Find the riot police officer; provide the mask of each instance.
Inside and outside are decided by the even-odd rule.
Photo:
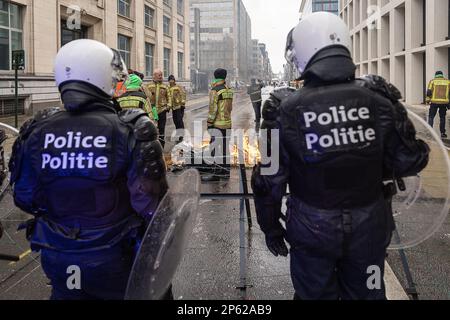
[[[343,21],[335,15],[321,12],[312,14],[302,19],[296,28],[289,34],[286,55],[289,62],[295,64],[305,82],[303,88],[283,99],[277,95],[271,97],[265,104],[263,129],[278,129],[280,133],[280,166],[276,175],[264,175],[265,166],[260,164],[255,169],[252,181],[259,224],[266,235],[266,242],[273,255],[287,256],[289,252],[285,240],[290,244],[291,273],[297,299],[313,300],[322,299],[385,299],[386,295],[383,280],[386,252],[395,226],[392,215],[384,198],[384,180],[415,175],[427,166],[429,150],[425,143],[416,139],[416,133],[404,107],[399,101],[401,96],[398,90],[380,77],[373,76],[355,80],[355,67],[350,54],[351,40],[349,30]],[[370,267],[376,267],[380,272],[382,285],[372,291],[367,285]],[[281,203],[288,184],[291,194],[288,200],[286,231],[281,222]]]
[[[97,41],[89,40],[77,40],[65,45],[58,53],[55,63],[55,76],[65,110],[51,109],[40,112],[23,126],[14,146],[10,167],[15,202],[18,207],[36,218],[28,224],[28,234],[32,249],[41,252],[42,266],[52,285],[52,299],[123,299],[134,256],[135,247],[147,222],[152,216],[167,189],[166,168],[156,128],[144,110],[132,109],[118,113],[119,109],[112,100],[116,83],[126,72],[126,68],[118,52]],[[74,281],[67,281],[72,274]]]

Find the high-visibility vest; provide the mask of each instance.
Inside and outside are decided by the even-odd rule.
[[[449,98],[450,86],[450,82],[448,79],[442,78],[435,78],[429,83],[427,95],[427,102],[429,102],[433,104],[449,104],[450,102]]]

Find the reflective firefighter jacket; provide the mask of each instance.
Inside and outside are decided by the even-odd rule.
[[[436,78],[432,80],[429,84],[427,94],[427,102],[431,103],[432,104],[450,104],[449,97],[450,82],[449,80],[442,77],[443,78]]]
[[[160,114],[168,110],[169,96],[169,90],[167,86],[161,82],[152,82],[152,83],[148,85],[148,89],[151,93],[151,98],[150,98],[152,106],[155,106],[157,110],[157,113]]]
[[[169,87],[169,92],[168,96],[169,98],[169,102],[168,104],[170,109],[174,111],[180,109],[186,105],[186,93],[184,89],[178,85],[173,85],[175,86]]]
[[[149,115],[152,120],[155,120],[149,100],[144,92],[138,91],[128,91],[116,100],[122,109],[141,109],[145,111]]]
[[[231,116],[233,105],[233,98],[234,94],[233,91],[226,86],[225,81],[220,81],[214,85],[210,93],[210,100],[208,122],[208,127],[214,127],[220,129],[232,129],[232,121]]]

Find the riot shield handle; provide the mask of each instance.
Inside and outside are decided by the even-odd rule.
[[[395,180],[397,181],[396,182],[399,190],[402,192],[406,191],[406,186],[405,182],[403,178],[399,178]]]

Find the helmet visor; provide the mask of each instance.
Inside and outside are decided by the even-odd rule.
[[[285,52],[285,57],[288,63],[292,65],[294,65],[295,53],[294,48],[293,33],[295,29],[294,27],[289,33],[287,37],[287,40]]]
[[[113,71],[112,77],[113,79],[113,84],[115,85],[120,81],[124,81],[128,78],[128,73],[127,68],[120,54],[117,50],[113,49],[111,49],[113,53],[113,59],[111,63],[111,64]]]

